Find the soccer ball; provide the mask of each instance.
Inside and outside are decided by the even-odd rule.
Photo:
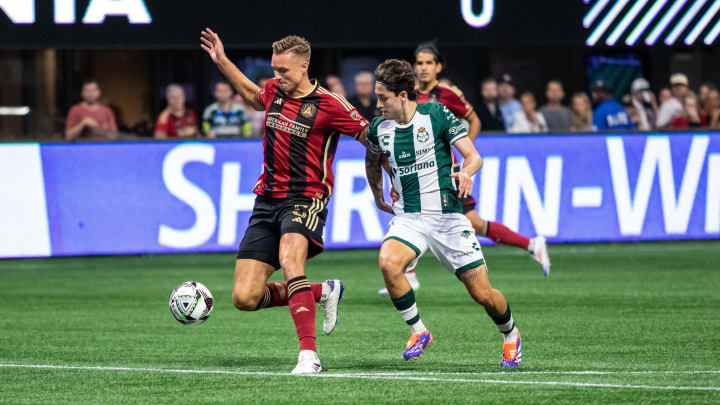
[[[181,323],[186,325],[196,323],[203,323],[208,317],[213,308],[213,298],[208,288],[200,282],[189,281],[181,284],[172,291],[169,302],[170,311],[175,318]]]

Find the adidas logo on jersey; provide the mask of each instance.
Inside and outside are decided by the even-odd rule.
[[[412,155],[406,151],[404,151],[399,155],[399,159],[405,159],[410,157]]]

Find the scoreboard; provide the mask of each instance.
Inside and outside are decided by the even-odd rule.
[[[444,45],[504,45],[513,46],[563,44],[582,44],[582,13],[586,6],[580,1],[573,1],[572,6],[558,7],[555,3],[526,0],[366,0],[362,1],[334,0],[303,0],[288,2],[277,2],[249,0],[0,0],[0,47],[8,48],[141,47],[197,48],[200,30],[208,26],[219,32],[228,46],[244,48],[268,47],[269,43],[291,33],[305,36],[314,46],[333,47],[375,47],[414,46],[420,41],[438,39]]]
[[[412,47],[421,41],[436,39],[444,46],[530,47],[534,46],[591,47],[645,47],[713,45],[720,34],[720,0],[575,0],[553,1],[523,0],[301,0],[289,2],[240,0],[0,0],[0,48],[87,47],[196,48],[198,43],[198,33],[207,26],[220,33],[229,46],[239,48],[267,47],[269,43],[290,33],[304,35],[315,47]]]

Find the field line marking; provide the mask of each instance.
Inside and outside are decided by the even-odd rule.
[[[707,391],[720,391],[720,387],[696,386],[662,386],[592,383],[585,383],[550,381],[534,381],[512,380],[424,377],[419,375],[433,375],[429,373],[415,375],[383,373],[379,374],[369,373],[351,373],[294,375],[289,373],[271,372],[260,372],[221,370],[202,370],[143,368],[96,366],[43,365],[23,364],[8,364],[0,363],[0,368],[24,368],[47,369],[60,369],[94,371],[124,371],[193,374],[210,374],[256,376],[287,376],[319,378],[398,380],[461,383],[510,384],[537,385],[563,386],[605,388],[660,390]],[[436,372],[434,375],[444,375]],[[510,375],[519,373],[506,373]]]
[[[453,375],[464,376],[499,375],[583,375],[650,375],[673,374],[720,374],[720,370],[663,370],[654,371],[650,370],[644,371],[593,371],[589,370],[585,371],[509,371],[487,372],[424,372],[420,371],[398,372],[393,372],[385,373],[381,372],[375,373],[366,373],[373,375],[433,375],[446,376]]]

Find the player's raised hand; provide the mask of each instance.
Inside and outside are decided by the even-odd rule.
[[[458,194],[460,198],[464,198],[471,194],[473,185],[473,181],[472,177],[465,172],[461,170],[462,171],[456,172],[451,174],[451,177],[456,179],[458,182]]]
[[[201,48],[207,52],[213,61],[216,65],[221,59],[225,57],[224,46],[217,33],[213,32],[211,29],[207,28],[201,32]]]

